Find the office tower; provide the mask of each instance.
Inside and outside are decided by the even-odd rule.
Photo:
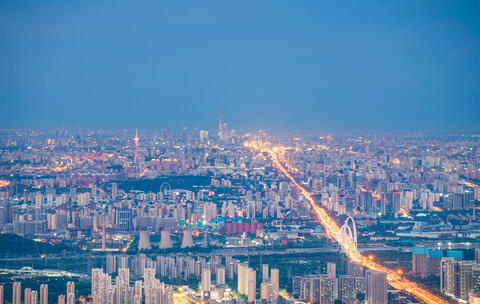
[[[48,285],[46,284],[41,284],[40,287],[40,304],[48,304]]]
[[[262,282],[267,282],[269,279],[269,265],[267,264],[262,264]]]
[[[67,304],[75,304],[75,283],[71,281],[67,282],[67,287],[66,296]]]
[[[218,267],[216,273],[216,285],[224,285],[225,283],[225,267]]]
[[[249,267],[247,276],[248,280],[248,287],[247,292],[248,302],[250,303],[256,300],[256,271],[252,269],[251,270]]]
[[[181,248],[188,248],[193,247],[192,232],[190,229],[187,229],[183,231],[183,240],[182,238]]]
[[[65,295],[61,294],[58,296],[58,304],[65,304]]]
[[[388,297],[387,290],[387,276],[386,272],[379,271],[373,270],[367,270],[366,274],[367,278],[368,298],[368,304],[387,304]]]
[[[152,249],[152,247],[150,241],[150,232],[148,231],[141,231],[140,234],[139,242],[138,246],[138,250],[148,250]]]
[[[204,268],[202,271],[201,287],[202,291],[202,295],[209,294],[209,293],[211,290],[211,270],[209,269]]]
[[[161,233],[161,240],[159,246],[160,249],[164,249],[171,248],[172,246],[170,236],[170,232],[167,230],[162,230]]]
[[[4,304],[4,285],[0,285],[0,304]]]
[[[14,282],[12,288],[12,304],[21,304],[21,283],[19,282]]]

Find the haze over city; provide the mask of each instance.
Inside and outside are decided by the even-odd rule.
[[[0,304],[425,304],[480,303],[480,19],[480,1],[205,1],[197,2],[161,1],[41,1],[0,2]]]

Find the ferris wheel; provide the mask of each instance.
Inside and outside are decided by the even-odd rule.
[[[164,197],[168,197],[169,193],[170,195],[171,189],[171,185],[167,182],[163,182],[160,187],[160,192]]]

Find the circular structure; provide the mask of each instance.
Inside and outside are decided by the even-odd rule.
[[[171,191],[171,185],[167,182],[163,182],[160,187],[160,191],[164,196],[169,194]]]

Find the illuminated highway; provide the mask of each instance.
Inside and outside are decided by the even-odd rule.
[[[285,167],[277,153],[278,149],[270,147],[269,143],[265,143],[258,141],[245,142],[245,146],[256,151],[268,153],[275,167],[283,173],[297,188],[309,202],[329,237],[336,240],[340,245],[348,258],[362,264],[369,269],[387,272],[387,279],[389,284],[394,288],[409,293],[423,303],[446,304],[450,302],[437,295],[434,294],[415,283],[407,279],[397,272],[379,264],[374,261],[373,256],[365,257],[358,251],[351,238],[343,238],[343,241],[340,241],[340,228],[324,209],[317,204],[309,192],[297,182]]]
[[[6,180],[0,180],[0,188],[6,187],[10,185],[10,181]]]

